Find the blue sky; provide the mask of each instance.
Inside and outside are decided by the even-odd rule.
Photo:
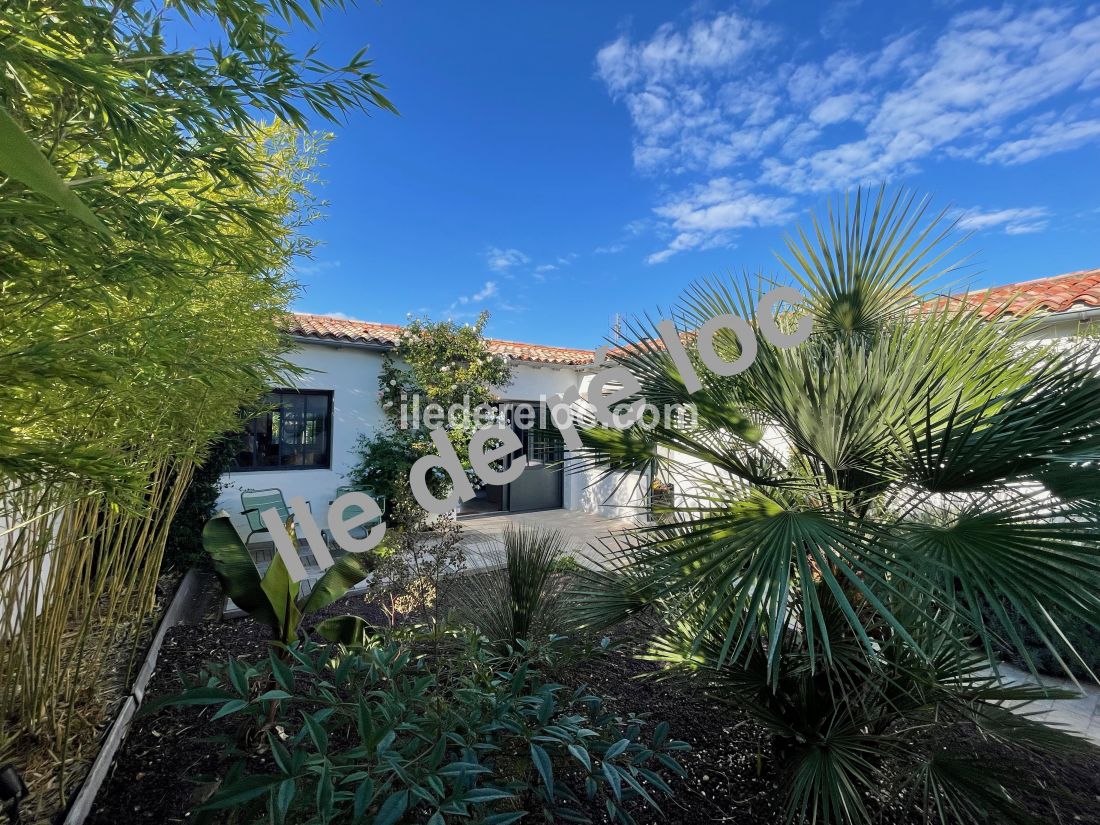
[[[562,345],[598,345],[616,312],[628,315],[666,307],[692,279],[728,271],[778,271],[773,255],[786,231],[847,186],[882,182],[915,188],[961,210],[971,230],[969,282],[977,287],[1100,266],[1100,5],[841,2],[819,6],[805,2],[676,5],[666,2],[521,2],[516,3],[362,2],[360,8],[332,15],[318,31],[293,35],[302,46],[315,42],[332,62],[367,44],[400,115],[356,116],[338,129],[322,169],[329,217],[313,229],[324,245],[296,272],[305,287],[297,310],[400,323],[408,312],[467,321],[484,308],[493,313],[489,332],[498,337]]]

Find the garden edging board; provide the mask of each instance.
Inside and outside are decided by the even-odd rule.
[[[100,750],[79,791],[74,798],[63,821],[63,825],[82,825],[89,814],[98,793],[105,780],[116,755],[127,734],[134,716],[143,701],[145,690],[155,669],[160,649],[168,630],[178,623],[188,601],[193,594],[199,579],[197,571],[192,569],[185,574],[162,617],[151,641],[143,663],[136,676],[132,687],[101,746]]]

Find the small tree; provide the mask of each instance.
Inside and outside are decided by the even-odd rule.
[[[416,614],[430,611],[437,606],[439,583],[443,576],[463,570],[466,561],[461,528],[457,520],[449,516],[430,517],[417,503],[405,495],[394,501],[392,526],[384,543],[378,550],[374,574],[368,586],[368,596],[379,603],[393,626],[399,614]]]
[[[402,332],[399,342],[392,353],[387,353],[379,381],[379,398],[387,417],[387,424],[377,432],[360,437],[357,449],[361,459],[348,475],[354,485],[367,487],[393,503],[406,496],[408,473],[417,458],[434,451],[424,413],[435,405],[448,416],[444,427],[464,467],[469,469],[468,445],[472,434],[491,412],[492,387],[509,384],[513,370],[505,357],[492,353],[483,332],[490,314],[482,312],[475,323],[460,326],[452,321],[433,322],[428,319],[413,318]],[[445,495],[450,482],[443,475],[429,479],[429,485],[435,495]],[[391,521],[398,514],[390,512]]]

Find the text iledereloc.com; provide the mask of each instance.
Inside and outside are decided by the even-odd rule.
[[[443,427],[432,428],[430,437],[438,453],[419,458],[410,469],[409,485],[419,505],[433,514],[448,515],[462,502],[475,497],[475,489]],[[733,313],[717,314],[697,330],[695,342],[702,365],[718,376],[733,376],[745,370],[754,362],[759,347],[751,323]],[[336,544],[349,553],[366,553],[380,544],[386,534],[386,524],[377,503],[366,493],[354,491],[339,496],[330,506],[328,527]],[[607,428],[624,429],[640,421],[648,404],[638,397],[623,410],[612,409],[641,392],[640,382],[625,366],[610,366],[595,372],[584,396],[598,422]],[[471,437],[469,453],[472,470],[484,484],[503,485],[516,481],[528,464],[525,454],[514,457],[505,469],[496,469],[492,465],[523,449],[519,437],[511,427],[499,422],[480,427]],[[812,318],[808,315],[799,316],[793,333],[782,332],[774,318],[780,303],[796,305],[803,299],[799,292],[790,287],[775,287],[761,296],[756,317],[760,333],[771,345],[789,349],[807,340],[812,332]],[[700,391],[703,384],[672,320],[661,320],[657,326],[660,338],[690,394]],[[562,435],[566,449],[576,451],[584,447],[573,420],[572,406],[583,397],[575,387],[546,400],[552,422]],[[303,498],[297,497],[288,502],[303,536],[322,570],[332,566],[333,559],[321,531]],[[260,514],[293,581],[303,581],[308,575],[276,510],[270,509]],[[713,338],[722,329],[735,333],[741,350],[735,361],[728,361],[716,352]],[[436,498],[428,488],[427,475],[442,470],[451,479],[450,494]],[[377,520],[377,524],[363,537],[352,537],[351,531]]]

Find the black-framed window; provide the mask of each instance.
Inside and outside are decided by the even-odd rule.
[[[560,434],[556,429],[548,428],[533,428],[526,433],[526,453],[529,460],[550,464],[564,461],[564,442]]]
[[[242,439],[241,450],[237,453],[233,465],[234,471],[250,471],[308,469],[327,469],[331,468],[332,416],[332,392],[312,390],[275,390],[266,394],[261,403],[262,412],[248,421]]]

